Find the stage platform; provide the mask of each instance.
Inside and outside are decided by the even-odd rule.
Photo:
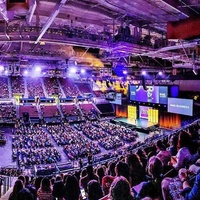
[[[142,119],[140,118],[136,119],[120,118],[114,118],[116,119],[112,119],[111,122],[116,124],[120,124],[128,128],[133,129],[134,129],[141,132],[148,133],[154,131],[159,127],[158,123],[149,122],[147,119]]]

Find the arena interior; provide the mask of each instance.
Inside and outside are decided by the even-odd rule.
[[[166,200],[195,200],[200,199],[200,147],[200,46],[200,1],[196,0],[122,0],[4,0],[0,0],[0,199],[5,200],[127,200],[135,199]],[[48,188],[45,192],[45,180]],[[122,190],[127,186],[128,192]],[[117,188],[117,184],[122,184]]]

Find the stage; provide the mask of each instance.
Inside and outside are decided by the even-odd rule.
[[[146,119],[139,118],[137,119],[120,118],[116,118],[111,121],[111,122],[116,124],[120,124],[124,126],[132,129],[136,129],[136,130],[141,132],[148,133],[154,131],[155,131],[156,128],[158,128],[158,123],[154,123],[149,121]]]

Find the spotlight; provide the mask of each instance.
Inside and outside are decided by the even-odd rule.
[[[81,73],[84,74],[85,73],[85,69],[81,69]]]
[[[159,76],[162,76],[163,74],[162,70],[161,72],[160,70],[158,73]]]
[[[35,66],[35,72],[41,72],[41,67],[37,66],[36,68]]]
[[[146,71],[143,70],[141,73],[142,75],[146,75]]]
[[[4,66],[0,65],[0,71],[1,73],[4,69]]]
[[[25,75],[23,76],[27,76],[28,75],[28,71],[26,69],[23,74]]]
[[[76,68],[71,68],[70,71],[70,73],[75,74],[76,72]]]
[[[124,69],[123,74],[126,75],[127,73],[126,69],[125,71]]]

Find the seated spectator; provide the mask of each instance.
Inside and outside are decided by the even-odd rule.
[[[122,176],[125,177],[129,182],[129,167],[127,163],[120,161],[119,161],[116,166],[115,170],[116,174],[116,176]]]
[[[176,156],[176,155],[178,151],[178,137],[175,135],[171,135],[169,138],[169,142],[168,142],[170,146],[169,145],[168,150],[171,154],[171,156]]]
[[[23,188],[23,182],[22,181],[18,179],[19,180],[16,180],[14,185],[13,190],[10,195],[8,200],[17,200],[19,195],[19,193]]]
[[[114,162],[110,162],[112,163],[109,163],[107,170],[107,175],[105,175],[102,179],[102,187],[105,195],[107,195],[109,193],[109,189],[112,183],[115,178],[116,175],[115,170],[116,163]]]
[[[57,200],[63,200],[64,194],[64,184],[60,176],[59,175],[56,179],[56,180],[53,185],[53,189],[52,193],[55,198],[57,198]]]
[[[183,184],[183,192],[181,193],[184,197],[185,200],[195,200],[200,199],[200,171],[198,171],[198,172],[195,179],[194,184],[193,186],[190,185],[188,180],[187,173],[183,173],[179,175],[179,177],[181,180]]]
[[[147,161],[147,157],[146,152],[142,149],[138,149],[137,154],[139,157],[141,162],[142,162],[144,169],[146,169]]]
[[[134,200],[133,193],[132,193],[130,185],[128,181],[125,177],[121,176],[120,176],[116,178],[115,179],[111,185],[109,193],[107,196],[102,198],[101,200]]]
[[[107,175],[103,177],[102,182],[103,192],[104,190],[105,195],[108,194],[110,187],[115,178],[121,176],[125,177],[128,181],[129,179],[129,168],[127,163],[120,161],[116,164],[115,171],[116,176]]]
[[[156,156],[160,159],[164,166],[167,166],[169,161],[170,161],[171,157],[171,155],[169,151],[167,150],[166,149],[166,148],[162,142],[161,140],[158,140],[156,144],[157,151],[157,155]]]
[[[150,176],[148,181],[142,182],[139,185],[135,186],[132,188],[134,193],[136,197],[136,199],[141,199],[145,197],[149,197],[153,199],[155,198],[158,199],[162,199],[161,185],[162,177],[163,165],[159,158],[155,157],[157,156],[152,156],[149,160],[147,167],[148,168],[148,172]]]
[[[80,179],[79,182],[79,186],[84,188],[87,193],[87,185],[90,180],[95,180],[99,181],[99,177],[94,173],[92,165],[88,165],[90,166],[87,166],[87,175]]]
[[[91,180],[87,185],[88,196],[88,200],[98,200],[103,197],[103,192],[101,186],[99,182],[95,180]]]
[[[77,200],[79,199],[80,191],[78,180],[75,176],[71,175],[68,175],[66,179],[64,190],[64,194],[65,192],[64,196],[65,200]]]
[[[130,171],[130,178],[129,178],[131,186],[132,186],[136,185],[145,180],[145,169],[144,169],[142,164],[140,160],[138,155],[136,154],[129,154],[126,158],[126,163],[128,164]]]
[[[180,200],[187,199],[186,197],[189,193],[190,199],[189,197],[187,198],[192,200],[195,199],[199,199],[194,196],[200,197],[198,196],[200,193],[196,192],[198,187],[199,187],[198,184],[195,185],[192,190],[191,189],[191,186],[199,182],[198,178],[197,177],[199,173],[200,171],[200,165],[197,163],[200,161],[197,161],[197,162],[189,167],[189,170],[185,169],[186,168],[181,168],[178,173],[178,176],[171,178],[167,177],[163,179],[162,184],[162,190],[163,198],[164,200],[168,200],[169,198],[173,200]],[[190,194],[190,189],[192,192]],[[196,194],[194,195],[194,190]],[[196,180],[193,179],[196,177]],[[183,197],[184,195],[185,197],[185,198]]]
[[[46,177],[42,179],[40,188],[39,188],[37,192],[38,200],[48,200],[46,199],[50,200],[53,200],[52,189],[51,184],[49,178]]]
[[[22,188],[24,189],[20,190],[20,192],[19,192],[17,200],[34,200],[34,196],[33,195],[30,191],[30,190],[26,188]]]
[[[179,148],[177,155],[174,157],[172,157],[171,162],[172,166],[176,169],[185,168],[183,167],[188,167],[189,161],[190,163],[191,155],[190,151],[191,143],[191,136],[188,132],[182,131],[179,134],[178,140],[178,144]]]
[[[101,186],[102,184],[102,179],[105,175],[105,168],[106,170],[105,166],[102,165],[103,166],[99,165],[101,166],[98,166],[96,170],[96,174],[98,175]]]

